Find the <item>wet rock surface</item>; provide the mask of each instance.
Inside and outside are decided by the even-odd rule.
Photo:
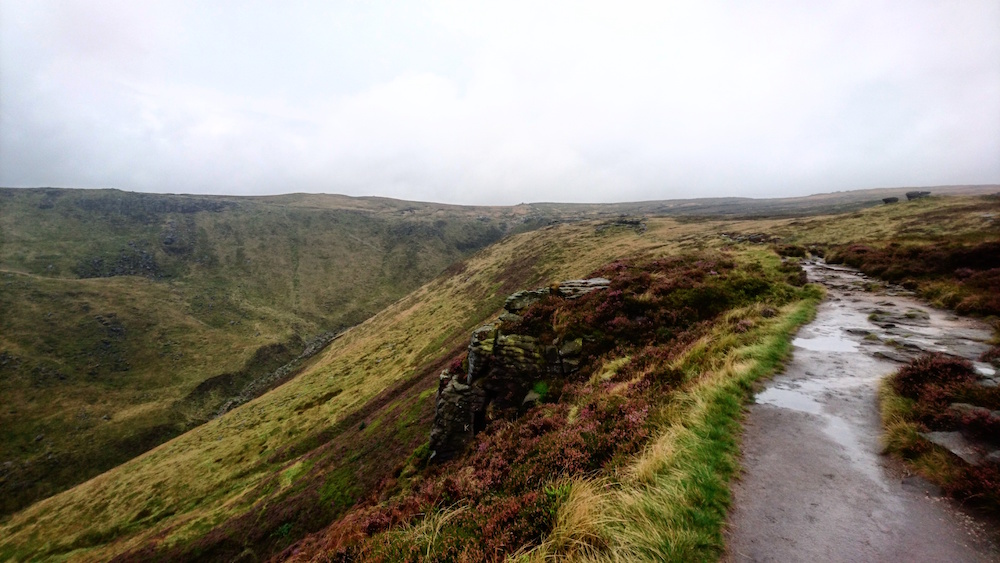
[[[436,462],[450,459],[461,453],[477,432],[483,429],[494,412],[520,410],[542,399],[542,395],[532,385],[546,379],[559,378],[577,371],[583,346],[582,339],[564,341],[542,342],[530,335],[504,332],[501,328],[505,321],[518,321],[520,313],[536,302],[548,296],[555,296],[565,299],[575,299],[590,292],[607,288],[611,281],[603,277],[583,280],[569,280],[544,288],[514,293],[506,299],[503,314],[494,322],[476,329],[471,335],[466,368],[448,367],[440,376],[435,406],[435,418],[430,435],[431,459]]]
[[[819,307],[816,319],[801,329],[785,372],[771,380],[758,395],[747,416],[743,441],[743,475],[735,485],[733,504],[727,528],[727,561],[1000,561],[996,530],[970,518],[928,484],[914,483],[891,458],[880,455],[881,426],[877,406],[877,383],[912,358],[929,351],[944,352],[972,360],[984,352],[992,332],[984,324],[929,307],[917,301],[903,288],[877,283],[850,269],[815,263],[805,265],[811,281],[826,285],[828,297]],[[988,385],[995,374],[976,362],[982,385]]]

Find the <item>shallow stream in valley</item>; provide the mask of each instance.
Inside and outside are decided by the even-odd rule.
[[[817,263],[805,265],[811,281],[827,286],[827,299],[819,306],[815,320],[803,327],[793,342],[793,356],[783,373],[773,378],[757,395],[746,420],[743,442],[743,474],[734,487],[734,502],[727,527],[728,561],[1000,561],[995,532],[965,515],[922,478],[906,475],[898,463],[880,454],[880,423],[877,404],[878,382],[913,357],[929,351],[941,351],[975,360],[986,348],[991,332],[985,324],[924,305],[899,288],[882,288],[854,270]],[[977,362],[976,369],[994,385],[997,375],[991,366]]]

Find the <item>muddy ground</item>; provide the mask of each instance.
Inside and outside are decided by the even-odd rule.
[[[814,321],[803,327],[795,340],[793,356],[786,369],[763,387],[747,415],[743,440],[743,474],[734,487],[733,507],[727,527],[727,561],[931,561],[935,562],[1000,561],[996,524],[979,521],[955,506],[930,483],[906,473],[899,463],[880,454],[880,423],[877,406],[877,382],[923,351],[942,351],[972,359],[986,350],[991,331],[982,323],[923,305],[899,288],[880,288],[856,271],[812,263],[806,267],[811,281],[825,284],[829,292]],[[997,376],[990,366],[977,362],[976,367],[986,377]]]

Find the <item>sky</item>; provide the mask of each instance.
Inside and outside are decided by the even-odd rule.
[[[777,197],[866,188],[1000,183],[1000,0],[722,1],[588,2],[358,1],[0,0],[0,186],[112,187],[131,191],[244,195],[317,192],[467,204],[515,204],[521,202],[609,202],[721,196]]]

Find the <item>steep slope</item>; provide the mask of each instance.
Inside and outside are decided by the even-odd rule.
[[[348,332],[291,381],[256,400],[207,423],[138,458],[66,492],[36,504],[12,517],[2,529],[4,555],[15,556],[69,554],[96,561],[156,539],[163,545],[192,541],[231,518],[247,513],[272,492],[295,490],[315,481],[308,468],[318,463],[301,455],[332,441],[354,448],[363,447],[367,459],[375,459],[393,446],[364,438],[379,428],[374,424],[359,430],[370,401],[394,385],[410,386],[417,395],[434,389],[438,370],[467,342],[469,331],[497,311],[509,292],[553,280],[577,277],[619,257],[651,253],[664,254],[683,246],[694,248],[716,237],[715,232],[739,227],[733,224],[682,225],[670,220],[656,220],[641,234],[630,228],[596,229],[593,224],[545,229],[513,237],[482,252]],[[352,498],[353,475],[365,473],[354,465],[347,472],[322,474],[321,496]],[[406,436],[394,431],[400,442],[399,451],[407,451],[427,437],[419,432]],[[420,410],[403,417],[402,430],[420,418]]]
[[[514,211],[327,196],[286,196],[274,198],[229,198],[136,194],[110,190],[0,189],[0,397],[0,516],[104,471],[210,418],[226,405],[253,395],[253,383],[262,392],[291,371],[273,372],[408,293],[458,259],[526,224]]]

